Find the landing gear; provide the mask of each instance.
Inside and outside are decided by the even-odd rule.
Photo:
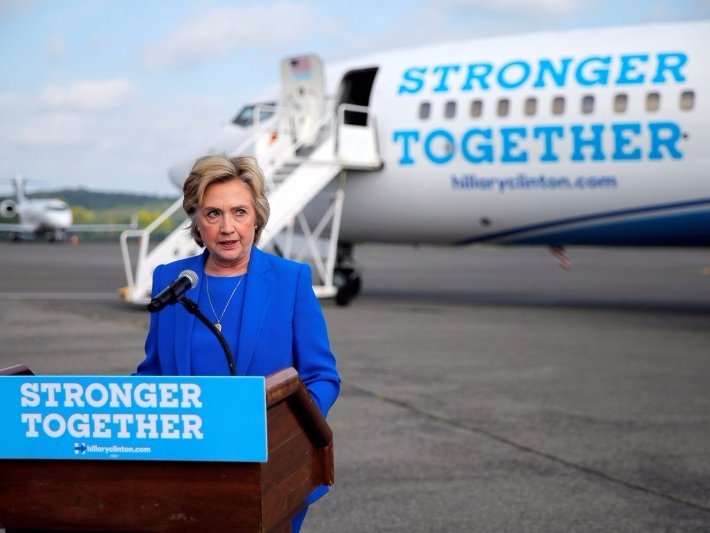
[[[357,296],[361,288],[361,278],[358,272],[351,269],[344,269],[336,268],[334,271],[333,281],[335,286],[338,287],[335,298],[336,304],[340,306],[347,306],[353,298]]]
[[[337,305],[342,306],[346,306],[359,294],[362,284],[360,271],[356,265],[352,255],[353,246],[349,243],[338,243],[337,261],[333,273],[333,283],[337,288],[335,299]]]
[[[48,231],[50,232],[45,233],[45,238],[47,242],[52,243],[64,243],[66,236],[66,234],[61,230]]]

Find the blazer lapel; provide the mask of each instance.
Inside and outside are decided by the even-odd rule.
[[[255,246],[252,249],[245,290],[245,298],[242,317],[242,322],[238,342],[237,366],[237,375],[246,375],[249,368],[272,296],[274,283],[273,275],[267,256]]]
[[[188,312],[180,303],[175,303],[175,328],[174,335],[177,375],[191,375],[191,357],[190,348],[195,316]],[[193,258],[185,264],[185,268],[192,270],[198,275],[198,284],[189,290],[184,294],[193,301],[198,302],[200,290],[200,283],[203,282],[206,256],[206,252]]]

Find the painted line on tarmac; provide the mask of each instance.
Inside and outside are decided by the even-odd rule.
[[[40,292],[9,292],[7,293],[0,293],[0,300],[65,300],[78,301],[89,300],[93,301],[110,300],[119,300],[118,293],[80,293]]]

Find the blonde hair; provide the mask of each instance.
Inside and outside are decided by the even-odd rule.
[[[268,221],[270,213],[270,208],[266,194],[265,176],[254,158],[242,156],[230,157],[218,155],[209,155],[197,159],[183,185],[183,208],[190,220],[189,229],[194,240],[199,246],[204,247],[196,222],[197,211],[201,206],[206,189],[213,183],[221,183],[235,180],[244,184],[251,194],[253,206],[256,214],[256,226],[254,244],[258,243],[262,232]]]

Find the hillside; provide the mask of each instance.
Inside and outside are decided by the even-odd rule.
[[[75,189],[63,189],[55,191],[46,191],[29,194],[28,198],[59,198],[65,201],[72,207],[80,207],[87,210],[98,211],[120,208],[156,208],[160,206],[169,206],[178,198],[177,194],[171,197],[165,196],[126,193],[122,192],[97,192],[82,188]]]

